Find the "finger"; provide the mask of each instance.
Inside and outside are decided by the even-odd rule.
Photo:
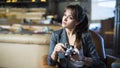
[[[61,44],[60,46],[61,52],[65,52],[65,49],[64,44]]]
[[[62,43],[58,43],[55,48],[56,51],[59,52],[64,52],[64,45]]]
[[[59,43],[59,44],[62,48],[66,48],[65,47],[63,43]]]
[[[58,47],[59,45],[60,47],[63,51],[65,51],[65,47],[63,43],[58,43]]]

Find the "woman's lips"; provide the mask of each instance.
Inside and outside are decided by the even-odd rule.
[[[64,22],[62,23],[65,25],[68,23]]]

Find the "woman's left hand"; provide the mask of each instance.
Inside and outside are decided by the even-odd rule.
[[[85,62],[85,65],[90,66],[91,66],[93,61],[91,57],[84,57],[83,61]]]
[[[77,53],[73,55],[72,55],[70,59],[74,61],[78,61],[79,59],[79,57]]]

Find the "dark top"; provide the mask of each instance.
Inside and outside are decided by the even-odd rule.
[[[66,44],[64,43],[68,42],[66,33],[65,29],[59,29],[61,30],[54,31],[52,34],[50,42],[50,47],[48,57],[48,64],[52,66],[53,66],[57,64],[59,68],[72,68],[67,66],[69,66],[69,64],[67,64],[67,59],[65,57],[64,53],[60,53],[58,54],[58,58],[60,62],[59,64],[56,59],[55,62],[53,59],[52,61],[51,55],[53,51],[55,46],[57,43],[61,43]],[[105,64],[101,61],[100,60],[97,51],[96,53],[96,49],[94,43],[93,43],[91,34],[89,31],[85,33],[82,33],[82,41],[84,56],[87,57],[92,57],[93,61],[92,66],[90,67],[85,66],[81,68],[105,68]]]

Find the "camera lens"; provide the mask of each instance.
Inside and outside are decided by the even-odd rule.
[[[74,46],[71,46],[70,44],[69,48],[66,48],[65,55],[65,57],[69,57],[74,54]]]

